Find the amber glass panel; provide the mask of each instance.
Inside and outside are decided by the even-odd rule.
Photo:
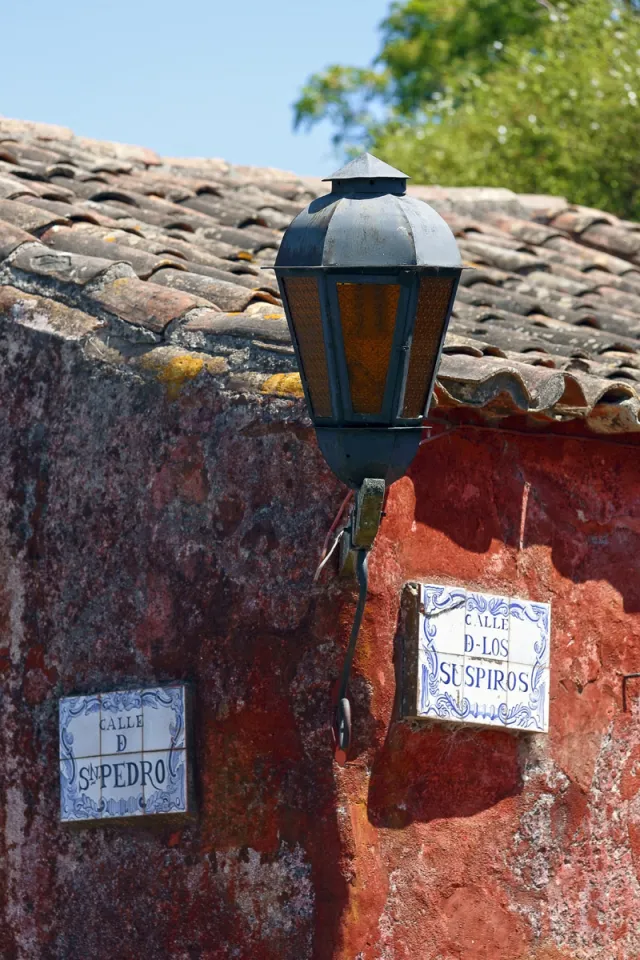
[[[337,288],[344,347],[349,379],[352,406],[355,414],[381,414],[390,361],[400,290],[400,285],[379,284],[337,283]]]
[[[423,277],[420,282],[419,294],[402,415],[406,418],[417,418],[424,414],[430,388],[435,372],[435,367],[440,340],[452,292],[453,278]]]
[[[284,281],[288,302],[314,415],[320,417],[331,417],[332,411],[318,287],[316,279],[311,277],[289,278]]]

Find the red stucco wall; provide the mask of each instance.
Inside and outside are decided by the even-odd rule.
[[[329,702],[353,612],[354,591],[329,572],[311,584],[319,547],[344,493],[325,468],[296,403],[221,398],[201,377],[172,400],[161,387],[68,356],[66,347],[24,337],[6,355],[0,374],[0,666],[2,677],[0,788],[0,956],[8,958],[173,958],[219,960],[636,960],[640,955],[640,683],[628,685],[632,710],[622,713],[621,676],[640,669],[640,490],[637,449],[609,443],[463,428],[422,448],[410,476],[394,485],[370,566],[371,594],[351,685],[355,719],[353,760],[342,770],[334,764],[328,728]],[[450,582],[552,602],[551,733],[536,737],[395,722],[394,642],[402,584],[409,579]],[[74,828],[58,824],[57,698],[64,694],[175,680],[194,682],[197,820],[187,825],[140,824]]]

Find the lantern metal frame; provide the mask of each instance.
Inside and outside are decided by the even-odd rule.
[[[330,393],[334,413],[330,418],[315,414],[285,285],[280,283],[280,290],[299,368],[304,392],[314,424],[320,427],[342,425],[350,427],[359,425],[414,426],[423,420],[431,401],[436,372],[462,269],[415,266],[343,268],[322,266],[318,267],[278,267],[278,280],[289,277],[317,279]],[[361,414],[353,411],[337,291],[337,283],[396,285],[402,287],[398,304],[386,387],[381,412],[374,414]],[[399,412],[403,406],[421,279],[426,278],[440,278],[451,277],[453,282],[434,365],[434,373],[424,408],[418,417],[403,417]]]
[[[323,455],[336,474],[354,489],[358,489],[365,478],[383,478],[389,484],[404,475],[417,450],[422,431],[422,423],[431,403],[440,358],[463,267],[431,267],[419,265],[400,265],[385,267],[348,267],[322,266],[277,268],[278,282],[307,404]],[[384,394],[380,411],[375,413],[357,413],[353,407],[337,290],[338,283],[397,285],[401,288],[396,313]],[[421,282],[428,278],[452,278],[451,290],[434,359],[430,383],[425,385],[425,402],[418,417],[402,416]],[[321,416],[315,411],[286,287],[288,277],[315,279],[317,287],[332,416]]]

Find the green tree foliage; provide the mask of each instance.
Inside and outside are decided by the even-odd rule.
[[[382,26],[383,48],[372,68],[333,67],[310,78],[294,108],[296,125],[304,127],[329,117],[335,128],[334,142],[348,149],[365,145],[424,184],[508,186],[516,191],[563,194],[575,201],[640,219],[640,20],[637,3],[607,0],[581,0],[553,5],[545,0],[454,0],[446,5],[434,0],[395,2]]]

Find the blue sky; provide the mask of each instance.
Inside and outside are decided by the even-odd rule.
[[[239,0],[60,0],[21,0],[0,5],[0,33],[3,39],[0,90],[0,115],[57,123],[71,127],[77,134],[144,145],[169,155],[220,156],[232,162],[274,166],[312,175],[330,173],[336,161],[327,125],[307,134],[293,134],[291,104],[307,75],[333,62],[365,65],[379,49],[377,26],[389,7],[389,0]]]

